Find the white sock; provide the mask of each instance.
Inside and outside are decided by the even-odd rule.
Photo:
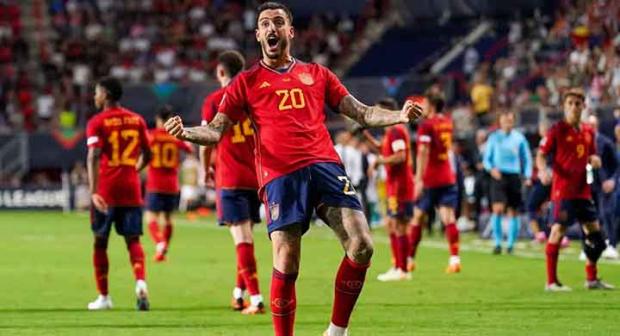
[[[449,260],[449,264],[452,265],[456,264],[460,264],[460,257],[458,256],[450,256]]]
[[[258,295],[251,295],[250,298],[250,302],[251,306],[256,307],[261,303],[263,302],[263,298],[261,294],[256,294]]]
[[[347,330],[347,328],[339,327],[330,322],[330,324],[327,331],[328,336],[346,336],[348,335]]]
[[[138,294],[139,296],[140,292],[148,293],[146,281],[143,280],[137,280],[136,283],[136,294]]]
[[[244,296],[244,290],[238,287],[235,287],[232,294],[234,299],[242,299]]]

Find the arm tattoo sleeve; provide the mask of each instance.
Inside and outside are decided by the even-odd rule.
[[[402,122],[400,114],[400,111],[384,109],[378,106],[369,106],[362,103],[352,96],[348,95],[342,99],[338,107],[339,111],[357,122],[364,127],[380,127],[394,125]]]
[[[188,141],[201,145],[206,146],[214,145],[218,143],[224,133],[232,124],[231,120],[225,115],[221,113],[217,113],[213,120],[207,126],[201,126],[185,128],[183,137]]]

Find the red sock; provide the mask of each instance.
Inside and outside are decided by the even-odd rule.
[[[242,290],[246,290],[246,285],[238,265],[237,264],[236,281],[236,287],[241,289]]]
[[[594,281],[598,279],[597,272],[597,265],[595,264],[586,264],[585,268],[588,282],[589,281]]]
[[[410,249],[409,238],[405,235],[397,237],[397,253],[396,262],[395,266],[403,271],[407,271],[407,261],[408,253]]]
[[[546,256],[547,278],[547,284],[558,283],[557,274],[557,265],[560,245],[551,243],[548,242],[546,246]]]
[[[106,248],[101,248],[95,247],[93,255],[93,261],[95,272],[95,277],[98,291],[102,295],[108,295],[108,274],[109,264],[108,259],[107,252]]]
[[[134,274],[136,280],[145,280],[145,265],[144,260],[145,258],[143,249],[138,237],[134,239],[127,240],[127,246],[129,253],[130,261]]]
[[[249,295],[256,295],[260,293],[258,282],[257,273],[256,261],[254,253],[254,245],[250,243],[241,243],[236,246],[237,254],[237,263],[239,266],[239,270],[247,287]]]
[[[392,264],[395,265],[397,264],[398,256],[398,244],[397,237],[395,233],[390,233],[389,235],[391,251],[392,255]]]
[[[149,222],[148,227],[150,235],[152,239],[156,244],[162,241],[162,239],[161,234],[159,230],[159,226],[156,220],[154,220]]]
[[[421,225],[414,225],[411,227],[409,239],[410,241],[410,253],[409,255],[413,258],[415,258],[417,251],[417,249],[422,237],[422,229]]]
[[[450,254],[453,256],[457,256],[459,253],[459,232],[455,224],[456,223],[450,223],[445,226],[445,233],[449,246]]]
[[[173,232],[173,226],[171,220],[170,222],[166,222],[166,223],[163,230],[163,240],[167,243],[165,244],[169,245]]]
[[[349,322],[350,316],[362,289],[369,264],[362,265],[355,262],[345,256],[341,263],[336,277],[335,286],[335,294],[331,320],[333,324],[339,327],[346,328]]]
[[[294,330],[294,325],[296,306],[295,282],[297,278],[297,273],[289,274],[282,273],[275,269],[273,269],[271,287],[271,292],[270,296],[271,302],[272,318],[275,336],[293,336]]]

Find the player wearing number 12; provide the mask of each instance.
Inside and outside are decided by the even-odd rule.
[[[236,124],[223,136],[216,149],[215,182],[217,197],[216,205],[219,224],[228,226],[235,245],[237,265],[236,285],[233,291],[232,308],[246,315],[261,314],[265,313],[263,299],[259,287],[254,249],[252,226],[260,221],[258,189],[254,159],[255,140],[254,133],[249,117],[240,122]],[[218,63],[215,74],[222,87],[205,98],[202,108],[202,119],[203,125],[208,124],[216,115],[226,87],[237,74],[244,69],[245,62],[243,57],[238,51],[225,51],[218,56]],[[211,152],[212,147],[203,147],[204,152],[201,156],[205,170],[209,172]],[[250,305],[245,305],[244,296],[246,289],[250,297]]]
[[[336,276],[332,317],[325,336],[346,336],[350,316],[363,286],[373,251],[372,239],[364,213],[336,152],[325,124],[324,104],[366,126],[386,126],[413,121],[421,116],[422,110],[409,101],[400,112],[362,104],[352,96],[333,73],[321,65],[301,63],[290,54],[291,41],[294,37],[293,17],[289,9],[280,3],[267,2],[258,7],[256,37],[262,48],[262,60],[237,76],[228,86],[224,97],[213,120],[206,126],[185,128],[180,117],[171,118],[165,125],[168,131],[179,138],[205,145],[213,145],[221,140],[227,129],[249,117],[256,135],[256,160],[258,181],[268,214],[268,229],[272,244],[274,265],[270,295],[273,325],[276,336],[293,336],[296,305],[295,284],[299,268],[302,235],[308,230],[311,217],[314,211],[335,231],[346,253]]]
[[[150,161],[151,155],[145,121],[141,116],[120,106],[119,101],[122,95],[122,87],[119,81],[113,78],[103,78],[96,84],[94,100],[96,107],[103,110],[88,121],[87,132],[88,157],[87,162],[90,189],[92,197],[91,218],[91,228],[95,237],[93,260],[97,287],[100,294],[96,300],[88,304],[88,310],[112,309],[112,302],[108,293],[108,262],[107,249],[110,232],[113,224],[118,234],[124,236],[136,282],[137,307],[140,311],[149,309],[145,276],[144,252],[139,238],[142,233],[142,199],[138,171],[143,169]]]
[[[172,111],[169,106],[165,106],[158,113],[156,117],[156,128],[149,131],[150,145],[153,156],[147,171],[146,194],[146,219],[151,237],[156,245],[155,262],[164,261],[169,248],[173,230],[172,213],[178,208],[179,181],[178,170],[180,158],[179,151],[192,152],[192,146],[169,135],[163,128],[165,121],[172,117]],[[159,220],[164,222],[163,233],[160,229]]]

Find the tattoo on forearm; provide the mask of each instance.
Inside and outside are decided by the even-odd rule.
[[[207,126],[190,127],[184,129],[184,136],[188,141],[206,146],[217,144],[220,140],[223,134],[231,124],[230,120],[225,114],[218,113],[211,122]]]
[[[362,103],[352,96],[348,95],[342,99],[339,105],[339,111],[357,122],[364,127],[377,127],[388,126],[400,123],[401,122],[400,111],[390,110],[382,108],[378,106],[369,106]]]

